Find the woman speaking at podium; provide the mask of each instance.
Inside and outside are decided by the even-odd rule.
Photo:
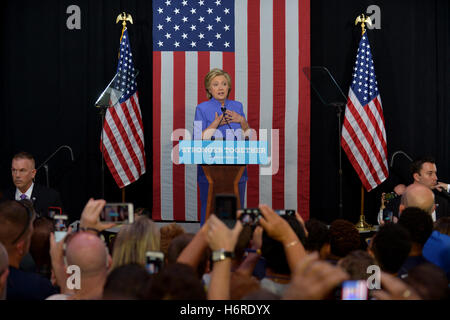
[[[194,139],[198,139],[195,132],[200,132],[200,124],[201,126],[201,139],[205,140],[209,140],[218,138],[236,140],[243,140],[243,135],[249,128],[243,109],[242,103],[227,99],[231,90],[231,78],[228,73],[222,70],[215,68],[210,71],[205,77],[205,87],[208,100],[200,104],[196,107],[194,123]],[[200,190],[201,210],[201,226],[205,220],[208,192],[208,181],[201,166],[197,166],[197,178]],[[239,188],[240,200],[242,207],[244,203],[245,187],[247,179],[247,170],[245,169],[239,182]]]

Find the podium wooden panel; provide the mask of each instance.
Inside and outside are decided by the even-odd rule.
[[[245,169],[246,165],[201,165],[207,179],[209,183],[207,205],[206,209],[205,220],[209,217],[210,213],[214,211],[214,203],[216,194],[234,194],[237,199],[237,209],[241,208],[239,191],[238,184],[241,177]]]

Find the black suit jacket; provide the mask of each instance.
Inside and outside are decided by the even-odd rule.
[[[437,220],[442,217],[446,217],[450,216],[450,206],[449,202],[450,198],[449,194],[443,191],[444,192],[438,192],[440,191],[433,190],[435,196],[436,212],[436,220]],[[389,202],[385,207],[393,211],[394,216],[398,217],[398,213],[399,207],[401,201],[401,197],[397,197]]]
[[[45,187],[45,186],[35,183],[33,189],[32,194],[30,199],[33,203],[34,208],[39,216],[48,216],[48,207],[62,207],[62,203],[59,192],[53,189]],[[8,190],[4,193],[4,198],[11,200],[15,200],[15,193],[17,189],[13,188]]]
[[[450,206],[449,201],[450,199],[448,194],[444,191],[442,192],[434,191],[435,197],[435,202],[437,206],[436,209],[436,220],[443,217],[449,217],[450,215]]]

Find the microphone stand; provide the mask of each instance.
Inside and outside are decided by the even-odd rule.
[[[62,145],[43,162],[36,170],[37,172],[43,166],[46,172],[46,185],[49,189],[49,172],[47,163],[61,150],[64,149],[68,149],[70,153],[72,163],[74,160],[73,152],[70,146],[66,145]]]

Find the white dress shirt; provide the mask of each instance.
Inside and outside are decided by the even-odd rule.
[[[32,200],[31,197],[34,185],[34,183],[31,184],[31,185],[25,193],[23,193],[17,188],[16,187],[15,200],[21,200],[21,195],[24,194],[27,196],[27,199]]]

